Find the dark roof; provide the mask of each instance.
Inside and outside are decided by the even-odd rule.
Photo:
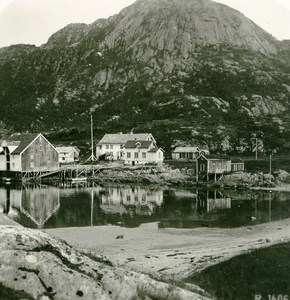
[[[234,163],[244,163],[244,160],[241,158],[235,158],[231,160],[233,164]]]
[[[184,147],[176,147],[173,152],[174,153],[192,153],[199,152],[199,147],[195,146],[188,146]]]
[[[16,141],[20,142],[19,146],[11,153],[14,154],[20,154],[35,138],[40,134],[38,133],[34,134],[30,134],[14,135],[8,138],[7,141]]]
[[[129,142],[128,140],[124,146],[124,148],[134,149],[137,148],[139,142],[140,145],[139,148],[143,148],[147,149],[152,143],[152,141],[142,140],[130,140]]]
[[[226,160],[230,160],[230,157],[226,155],[211,154],[209,155],[202,154],[202,156],[209,160],[217,160],[221,159]],[[199,158],[201,156],[200,154]]]

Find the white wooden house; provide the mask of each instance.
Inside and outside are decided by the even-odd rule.
[[[105,134],[101,140],[97,143],[96,148],[96,156],[99,160],[100,159],[123,160],[124,158],[125,150],[124,152],[124,147],[127,141],[132,140],[136,140],[149,141],[156,142],[152,134],[150,133],[131,133],[127,134],[119,133],[117,134]]]
[[[125,157],[124,155],[124,160],[125,164],[137,165],[141,164],[154,163],[159,163],[163,162],[164,157],[164,153],[163,149],[156,147],[156,145],[153,141],[141,140],[133,140],[129,141],[126,141],[128,142],[124,145]]]
[[[59,168],[59,154],[53,145],[40,133],[36,134],[30,134],[14,135],[4,140],[0,141],[0,171],[7,173],[17,173],[20,177],[32,175],[36,173],[41,173],[53,171]]]
[[[80,151],[77,147],[73,146],[56,146],[56,150],[58,151],[59,155],[59,163],[62,164],[70,164],[79,162],[79,157]]]

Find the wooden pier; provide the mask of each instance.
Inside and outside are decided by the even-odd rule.
[[[36,178],[42,179],[57,175],[62,181],[68,180],[68,179],[85,177],[89,176],[92,177],[97,175],[100,171],[108,168],[108,166],[92,165],[66,165],[68,166],[63,166],[56,170],[38,175]]]

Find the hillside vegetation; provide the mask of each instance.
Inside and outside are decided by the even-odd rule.
[[[260,150],[266,152],[289,153],[290,145],[286,137],[289,136],[290,56],[289,41],[279,42],[239,12],[224,5],[206,0],[139,0],[113,17],[99,20],[91,24],[71,24],[51,36],[47,43],[39,47],[28,45],[17,45],[0,49],[0,127],[12,131],[41,131],[49,134],[52,140],[85,144],[89,138],[90,112],[93,116],[96,140],[106,132],[130,131],[141,132],[152,132],[160,146],[169,153],[172,146],[194,143],[207,144],[213,152],[248,152],[252,150],[258,137]]]

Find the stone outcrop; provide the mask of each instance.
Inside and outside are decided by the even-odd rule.
[[[65,242],[53,238],[44,232],[17,226],[1,225],[0,230],[0,293],[5,299],[5,295],[10,295],[8,299],[20,299],[14,295],[21,295],[22,299],[38,299],[45,300],[50,299],[61,300],[86,299],[90,300],[95,299],[99,300],[116,299],[120,300],[139,299],[209,299],[199,295],[172,285],[154,280],[146,275],[124,270],[113,266],[106,258],[99,256],[89,256],[75,250]]]
[[[118,22],[115,28],[111,33],[107,35],[103,43],[110,48],[114,48],[118,40],[121,36],[127,44],[127,47],[131,47],[136,56],[142,59],[143,55],[148,59],[151,48],[152,58],[155,49],[169,53],[178,55],[184,58],[190,57],[196,45],[205,44],[215,45],[218,44],[227,44],[235,46],[244,47],[267,54],[277,52],[277,41],[269,34],[239,12],[225,5],[207,0],[142,0],[136,2],[132,5],[121,12],[118,17]]]

